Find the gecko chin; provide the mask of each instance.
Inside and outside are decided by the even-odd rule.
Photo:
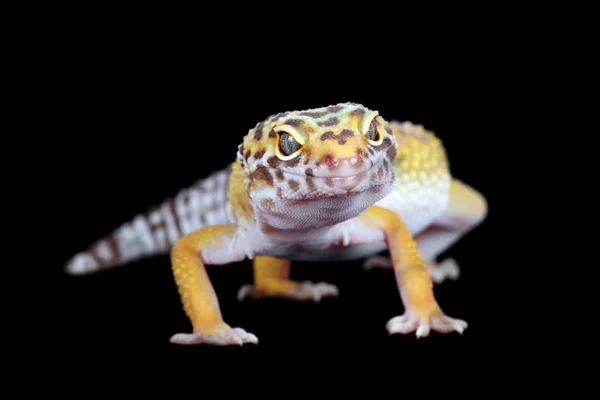
[[[391,189],[391,185],[381,184],[379,185],[371,185],[363,191],[345,191],[345,194],[320,196],[316,195],[310,198],[300,199],[280,199],[276,202],[272,202],[268,208],[261,207],[258,211],[260,219],[269,229],[292,231],[307,231],[331,226],[359,216],[369,207],[387,195]]]

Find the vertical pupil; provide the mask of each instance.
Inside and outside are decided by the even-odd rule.
[[[372,140],[376,140],[378,135],[378,134],[376,126],[375,121],[372,121],[369,127],[369,129],[366,136],[367,136],[368,139]]]
[[[280,146],[283,153],[287,155],[291,155],[292,154],[298,150],[300,146],[298,142],[293,138],[293,136],[287,133],[283,133],[280,138]]]

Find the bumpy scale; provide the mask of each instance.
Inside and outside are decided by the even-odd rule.
[[[453,260],[436,261],[437,256],[485,219],[487,208],[485,198],[475,190],[451,176],[443,144],[432,132],[411,123],[387,122],[376,112],[353,102],[315,109],[283,113],[271,116],[250,130],[239,147],[236,160],[222,171],[217,171],[156,208],[136,217],[70,260],[65,269],[71,274],[82,274],[105,270],[141,258],[170,252],[173,273],[185,311],[192,324],[192,332],[175,334],[171,339],[172,343],[228,345],[259,342],[257,337],[241,328],[232,328],[223,320],[217,298],[204,266],[253,259],[254,283],[240,288],[238,299],[276,296],[298,300],[319,300],[326,296],[337,296],[338,288],[327,283],[297,282],[289,278],[291,261],[366,259],[365,267],[393,268],[405,310],[404,314],[387,321],[389,333],[414,333],[421,338],[433,331],[462,333],[467,326],[465,321],[445,315],[434,296],[432,283],[459,277],[459,267]],[[387,249],[392,257],[386,258],[377,254]]]

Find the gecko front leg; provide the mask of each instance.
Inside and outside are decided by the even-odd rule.
[[[282,258],[265,256],[258,256],[254,258],[253,266],[254,274],[254,285],[245,285],[241,287],[238,293],[238,300],[242,300],[247,297],[257,298],[280,297],[298,300],[312,300],[316,302],[327,296],[337,296],[339,292],[336,286],[326,283],[299,282],[289,279],[290,269],[290,261]]]
[[[389,334],[400,333],[405,334],[416,331],[416,337],[425,337],[432,330],[442,333],[454,331],[461,333],[467,328],[467,323],[462,320],[452,318],[444,314],[434,297],[433,284],[425,263],[410,232],[400,217],[392,211],[372,205],[361,217],[361,221],[368,225],[382,230],[385,235],[401,297],[405,308],[405,313],[389,320],[386,326]]]
[[[184,309],[192,324],[193,333],[180,333],[172,336],[170,342],[178,344],[184,344],[241,345],[245,343],[258,343],[257,337],[240,328],[233,328],[224,322],[221,313],[217,296],[212,286],[204,265],[208,259],[221,264],[238,261],[245,258],[242,252],[234,248],[237,228],[234,224],[210,226],[191,233],[179,239],[172,248],[171,255],[172,269]]]
[[[484,196],[473,188],[453,177],[451,182],[448,206],[441,216],[429,227],[414,238],[421,253],[425,259],[428,270],[435,284],[441,283],[447,279],[457,279],[460,274],[460,269],[456,261],[451,258],[445,259],[440,262],[436,262],[437,256],[446,250],[485,220],[488,210],[487,202]],[[381,268],[392,269],[393,265],[391,258],[381,255],[368,258],[364,263],[365,269]]]

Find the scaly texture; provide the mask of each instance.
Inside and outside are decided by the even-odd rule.
[[[485,197],[451,176],[444,147],[434,133],[408,122],[385,121],[377,112],[355,103],[345,103],[315,109],[281,113],[267,118],[248,131],[238,149],[236,161],[201,183],[205,196],[181,196],[163,204],[162,210],[175,209],[177,203],[186,210],[177,214],[199,216],[195,225],[178,218],[166,218],[168,227],[162,236],[146,228],[145,219],[140,217],[128,224],[128,242],[119,241],[120,254],[134,254],[138,257],[154,255],[170,249],[173,272],[185,311],[192,324],[193,332],[176,334],[171,339],[173,343],[186,344],[206,343],[219,345],[257,343],[258,338],[240,328],[232,328],[223,320],[216,295],[204,266],[236,262],[247,258],[254,259],[254,284],[241,287],[239,298],[281,296],[292,299],[317,301],[326,296],[336,296],[339,289],[327,283],[297,282],[289,279],[290,265],[293,260],[346,260],[375,256],[382,250],[388,249],[392,258],[388,262],[380,257],[372,265],[393,267],[406,313],[390,320],[386,327],[391,334],[415,332],[418,337],[427,336],[431,330],[443,333],[464,331],[466,322],[445,315],[435,299],[430,271],[436,272],[436,283],[458,275],[458,266],[453,261],[451,273],[436,269],[435,257],[484,220],[488,209]],[[87,252],[74,257],[67,265],[67,272],[82,274],[124,264],[133,258],[109,257],[92,246]],[[156,247],[156,238],[162,238],[162,246]]]

